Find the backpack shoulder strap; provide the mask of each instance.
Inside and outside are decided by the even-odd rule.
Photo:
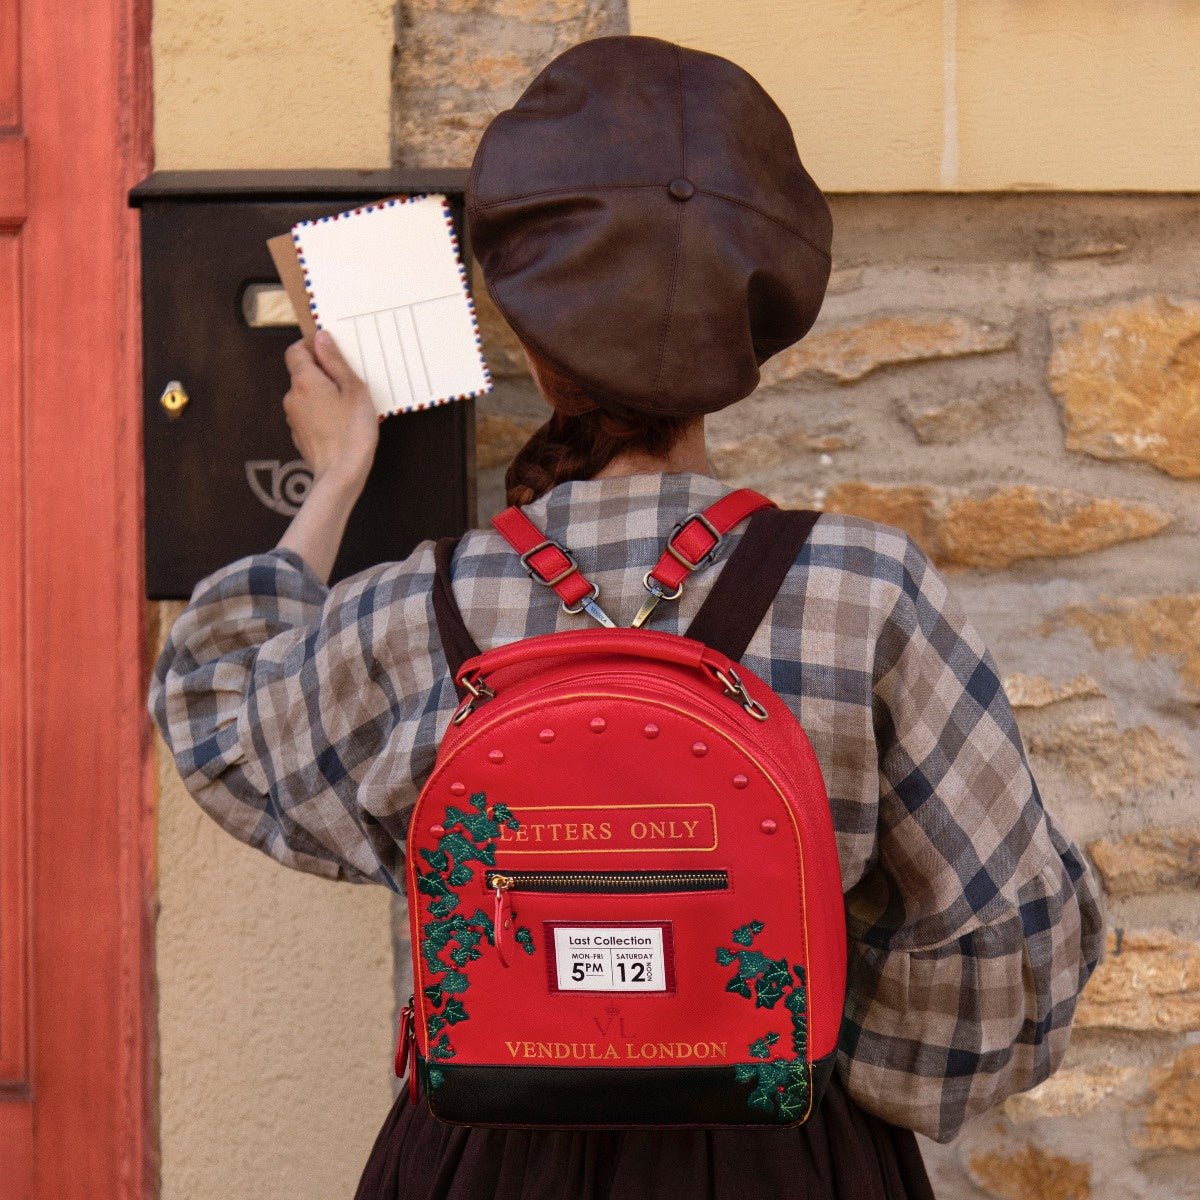
[[[685,636],[701,642],[735,661],[740,660],[821,514],[815,511],[766,508],[754,513],[736,547],[686,631]]]
[[[433,608],[442,645],[452,680],[465,661],[482,653],[467,628],[460,608],[454,596],[452,588],[451,563],[454,552],[460,540],[459,536],[446,536],[435,541],[435,576],[432,591]]]

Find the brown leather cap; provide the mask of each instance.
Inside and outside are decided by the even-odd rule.
[[[585,40],[557,56],[536,76],[513,106],[490,121],[476,149],[467,187],[467,229],[489,293],[519,337],[574,379],[606,409],[687,415],[717,411],[754,391],[762,362],[802,338],[818,315],[830,273],[831,218],[825,199],[802,165],[785,115],[751,75],[727,59],[656,38],[630,35]]]

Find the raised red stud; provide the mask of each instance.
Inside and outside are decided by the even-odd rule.
[[[540,741],[547,744],[553,742],[556,736],[555,731],[551,728],[543,728],[538,735]]]
[[[651,723],[649,723],[644,726],[644,735],[649,739],[653,739],[657,737],[660,731],[658,725]]]
[[[501,763],[505,760],[505,755],[503,751],[499,749],[494,749],[489,751],[488,758],[492,763],[497,764]]]
[[[767,818],[762,821],[760,827],[762,832],[769,835],[774,834],[778,828],[777,824],[773,819]]]
[[[743,774],[738,774],[732,777],[732,785],[738,789],[743,789],[747,787],[749,782],[748,777]]]
[[[453,795],[460,796],[466,793],[466,785],[459,781],[455,781],[450,784],[450,790]]]
[[[430,826],[429,831],[432,835],[441,837],[445,832],[445,828],[443,825],[434,823]]]
[[[589,723],[589,727],[593,733],[601,733],[605,731],[607,727],[607,721],[603,718],[598,716],[591,719]]]
[[[702,757],[708,753],[708,744],[698,741],[693,744],[692,749],[693,754],[697,757]]]

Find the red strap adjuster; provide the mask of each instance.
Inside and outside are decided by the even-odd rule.
[[[723,534],[711,523],[703,512],[696,512],[689,515],[675,525],[666,540],[666,550],[690,572],[714,561],[723,539]],[[676,546],[676,541],[693,521],[699,522],[713,539],[711,548],[694,560],[684,555]]]
[[[666,541],[666,547],[658,562],[643,578],[643,585],[649,595],[631,624],[633,628],[642,626],[660,600],[677,600],[682,594],[684,581],[690,572],[713,562],[719,551],[726,533],[741,521],[760,509],[775,506],[774,502],[752,489],[744,488],[734,490],[702,511],[691,513],[674,526]]]
[[[579,569],[574,555],[569,549],[553,539],[545,539],[520,555],[520,561],[528,576],[536,582],[553,588],[564,579]],[[546,576],[540,568],[530,560],[532,556],[549,547],[552,547],[566,558],[567,564],[563,569],[553,576]]]
[[[561,601],[564,611],[573,614],[585,611],[601,624],[611,627],[613,623],[597,602],[599,588],[584,576],[574,555],[569,548],[548,537],[516,506],[511,506],[492,518],[492,525],[519,555],[522,567],[533,581],[553,589]]]

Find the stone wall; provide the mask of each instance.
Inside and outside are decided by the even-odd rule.
[[[395,166],[468,166],[481,130],[495,113],[509,107],[536,72],[559,52],[584,39],[629,31],[625,0],[397,0],[397,50],[394,61],[393,145]]]
[[[923,1146],[942,1200],[1118,1200],[1195,1198],[1200,1166],[1200,824],[1196,806],[1200,750],[1200,198],[1187,195],[834,195],[835,271],[823,314],[809,338],[771,362],[757,393],[708,421],[713,464],[729,482],[759,487],[786,505],[859,513],[909,530],[945,570],[999,662],[1047,803],[1094,859],[1106,886],[1112,930],[1109,955],[1084,995],[1067,1061],[1054,1078],[973,1123],[954,1144]],[[453,26],[457,37],[417,66],[397,67],[401,104],[436,103],[435,122],[416,112],[397,121],[400,161],[466,166],[493,94],[502,108],[558,48],[620,22],[615,4],[409,0],[403,22],[412,47]],[[477,404],[481,524],[503,504],[503,468],[544,411],[513,342],[476,279],[475,291],[497,388]]]

